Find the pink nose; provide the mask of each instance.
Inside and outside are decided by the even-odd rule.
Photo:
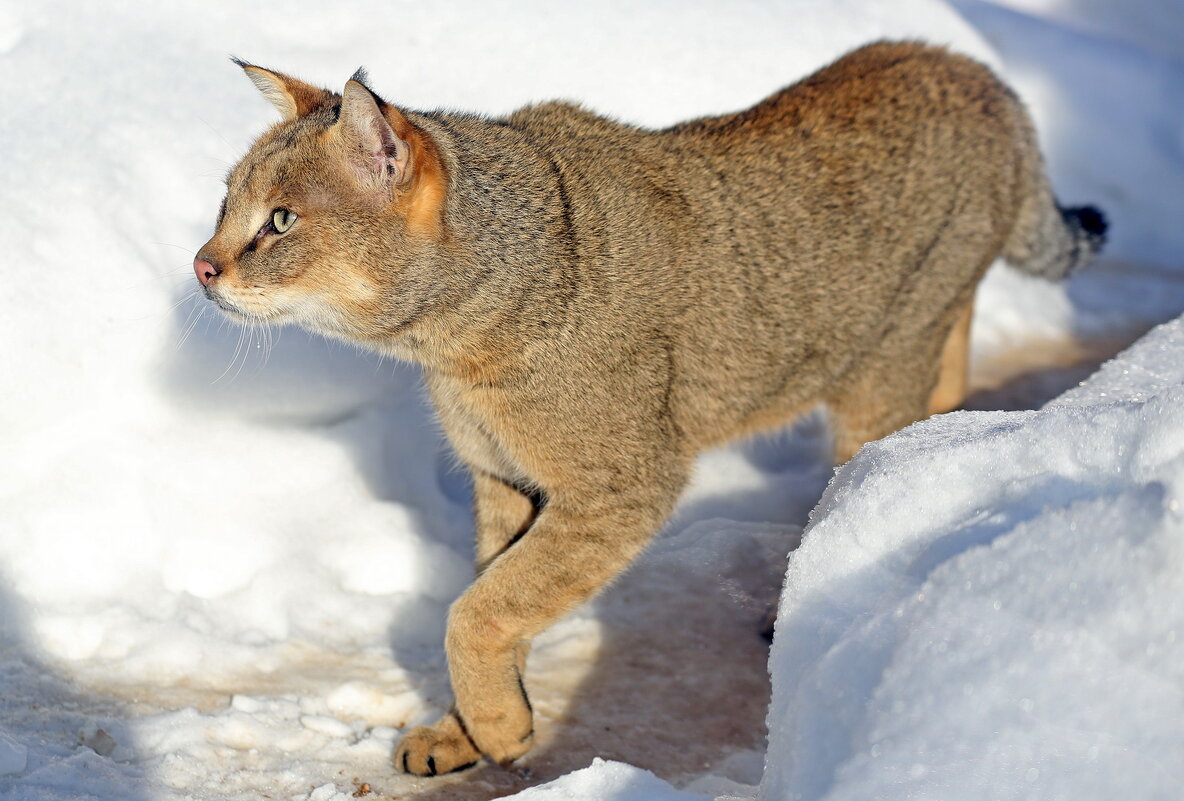
[[[212,279],[221,272],[209,262],[200,258],[195,258],[194,263],[194,270],[197,277],[203,286],[207,286]]]

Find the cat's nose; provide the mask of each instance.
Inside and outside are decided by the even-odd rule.
[[[197,277],[203,286],[208,286],[211,279],[220,274],[221,270],[217,268],[210,262],[198,257],[194,259],[194,270]]]

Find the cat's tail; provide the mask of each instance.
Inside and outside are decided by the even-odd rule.
[[[1016,222],[1003,250],[1003,256],[1010,264],[1023,272],[1050,280],[1062,279],[1078,268],[1088,263],[1105,243],[1108,224],[1104,214],[1094,206],[1063,207],[1058,204],[1051,190],[1030,122],[1025,119],[1021,135],[1027,140],[1022,144],[1021,187],[1022,197]]]
[[[1108,224],[1102,212],[1094,206],[1060,207],[1050,195],[1041,208],[1022,211],[1018,222],[1003,251],[1004,258],[1013,266],[1025,273],[1050,280],[1062,279],[1089,262],[1105,242]]]

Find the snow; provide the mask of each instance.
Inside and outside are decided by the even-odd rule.
[[[606,761],[596,758],[588,768],[573,772],[543,787],[526,789],[514,797],[524,801],[599,801],[605,798],[611,798],[615,801],[696,801],[704,796],[675,790],[650,773],[622,763]]]
[[[1184,527],[1180,498],[1184,485],[1184,320],[1157,329],[1090,381],[1036,412],[965,412],[933,419],[866,447],[832,482],[790,563],[770,662],[773,679],[768,766],[759,797],[771,799],[1040,798],[1172,798],[1184,781],[1179,720],[1184,712]]]
[[[1184,193],[1184,172],[1178,168],[1184,137],[1184,10],[1179,3],[1107,3],[1105,12],[1089,15],[1090,8],[1104,5],[1096,0],[1054,4],[1045,0],[1024,0],[1050,16],[1032,15],[981,0],[953,0],[955,4],[997,50],[1006,67],[1006,75],[1030,105],[1042,143],[1047,147],[1055,187],[1062,198],[1087,199],[1103,207],[1114,225],[1107,249],[1108,257],[1171,265],[1179,265],[1179,199]],[[1167,32],[1174,32],[1177,53],[1163,53],[1156,46]],[[1021,6],[1020,0],[1010,0],[1006,6]]]
[[[779,435],[707,454],[663,539],[606,594],[538,638],[527,680],[538,715],[538,747],[511,772],[486,765],[452,778],[416,780],[392,773],[388,755],[403,728],[434,719],[450,703],[441,644],[446,609],[472,576],[469,492],[420,392],[417,370],[293,330],[245,333],[219,320],[193,292],[192,253],[209,236],[224,173],[274,113],[225,57],[231,53],[335,87],[364,62],[378,89],[399,103],[500,113],[532,100],[562,96],[652,126],[746,105],[864,41],[913,35],[952,44],[999,67],[1031,105],[1058,189],[1067,203],[1100,202],[1116,224],[1106,260],[1062,287],[994,269],[977,296],[974,409],[1030,408],[1056,396],[1152,325],[1184,310],[1179,197],[1184,196],[1184,9],[1152,0],[813,2],[338,4],[295,2],[249,15],[230,2],[94,7],[61,1],[0,5],[0,62],[11,77],[0,129],[7,179],[0,184],[0,232],[10,279],[0,284],[0,558],[0,799],[335,799],[370,789],[390,797],[485,798],[516,792],[529,799],[1016,797],[1169,797],[1180,782],[1181,548],[1179,541],[1181,323],[1170,324],[1040,411],[975,411],[939,417],[868,448],[829,483],[825,421],[817,414]],[[771,664],[773,701],[758,628],[793,549]]]
[[[18,774],[24,771],[27,763],[27,747],[0,729],[0,775]]]

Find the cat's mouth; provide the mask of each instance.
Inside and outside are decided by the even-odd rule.
[[[220,289],[216,291],[209,286],[204,286],[204,294],[230,319],[241,324],[249,324],[281,322],[282,312],[270,304],[260,303],[261,290],[257,288],[253,294],[244,294]]]

